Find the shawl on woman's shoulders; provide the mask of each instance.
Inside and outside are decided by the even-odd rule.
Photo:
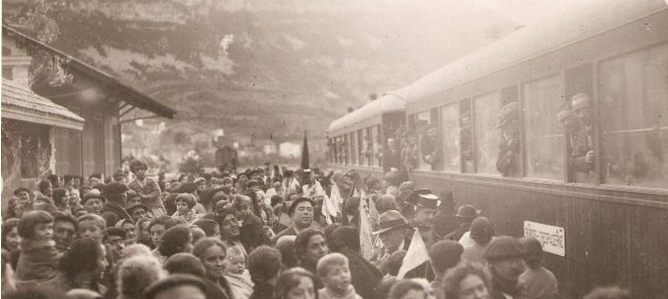
[[[57,274],[57,267],[60,256],[55,246],[55,241],[51,240],[40,240],[22,239],[19,247],[21,253],[17,264],[16,275],[17,280],[24,281],[39,281],[49,279],[55,277]]]

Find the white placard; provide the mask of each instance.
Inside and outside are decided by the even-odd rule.
[[[543,251],[564,257],[565,255],[565,232],[564,228],[528,221],[524,221],[524,236],[526,237],[530,236],[534,237],[542,243]]]

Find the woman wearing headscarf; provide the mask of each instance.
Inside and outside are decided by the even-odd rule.
[[[332,232],[329,244],[331,251],[340,253],[347,257],[349,261],[349,265],[351,273],[351,281],[357,292],[362,298],[369,299],[380,299],[381,297],[374,289],[382,278],[381,272],[363,257],[360,252],[361,248],[358,230],[349,226],[345,226],[339,228]]]

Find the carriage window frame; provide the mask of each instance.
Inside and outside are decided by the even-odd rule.
[[[423,110],[418,112],[414,114],[415,118],[414,126],[414,130],[417,153],[417,163],[416,170],[424,170],[431,171],[431,166],[422,160],[422,150],[420,146],[420,140],[421,136],[424,132],[425,128],[431,125],[432,119],[431,121],[432,114],[431,109],[426,109],[428,110]],[[420,125],[421,121],[426,121],[426,126]]]
[[[439,106],[439,133],[441,136],[441,167],[440,171],[447,173],[462,173],[462,156],[460,132],[462,128],[459,126],[460,118],[460,102],[458,101],[447,105]],[[450,168],[446,167],[446,165],[450,165],[446,162],[446,148],[445,144],[450,141],[455,143],[456,154],[453,157],[457,163]],[[457,125],[452,127],[456,130],[456,140],[452,140],[452,136],[446,136],[444,128],[446,125],[453,121]],[[445,117],[444,112],[447,109],[454,109],[455,114],[454,120]]]
[[[495,99],[498,103],[496,108],[492,112],[494,123],[493,127],[495,127],[497,122],[497,116],[498,111],[501,107],[501,89],[489,92],[472,96],[471,98],[472,106],[472,131],[474,148],[473,149],[475,175],[480,175],[498,177],[502,177],[500,173],[497,171],[495,166],[493,166],[493,172],[481,172],[480,161],[480,153],[478,148],[481,143],[481,137],[479,133],[479,107],[478,100],[485,98],[485,97],[495,95]],[[498,149],[498,128],[493,130],[497,140],[490,147],[494,149]],[[497,154],[493,156],[494,165],[496,162]]]
[[[562,101],[560,105],[564,104],[565,85],[564,72],[550,74],[520,83],[519,90],[521,117],[520,131],[522,136],[521,139],[521,154],[522,161],[523,177],[531,179],[536,179],[554,181],[560,182],[565,180],[566,174],[568,172],[567,153],[567,142],[565,131],[559,123],[559,132],[552,135],[560,135],[555,137],[561,139],[558,145],[561,151],[558,159],[561,163],[561,169],[556,177],[551,178],[538,176],[534,176],[530,173],[529,148],[529,127],[527,123],[529,118],[528,103],[531,100],[526,97],[526,89],[530,84],[553,79],[557,80],[559,85],[557,90]],[[556,114],[560,109],[554,113],[546,116],[558,122]]]
[[[643,65],[647,65],[649,55],[654,52],[660,55],[666,51],[666,60],[668,60],[668,42],[663,42],[659,43],[603,59],[598,61],[594,64],[593,73],[594,81],[597,85],[594,89],[595,97],[598,101],[594,100],[597,114],[607,113],[606,96],[604,81],[605,76],[609,76],[609,74],[603,74],[606,67],[606,63],[612,63],[640,55],[644,55],[645,59]],[[610,166],[603,165],[608,159],[608,152],[611,148],[608,143],[606,134],[609,123],[604,123],[604,119],[599,119],[597,123],[598,127],[596,131],[599,135],[598,143],[594,145],[599,145],[597,159],[597,165],[600,165],[599,175],[601,183],[606,185],[611,186],[635,189],[641,189],[668,190],[668,188],[662,185],[656,186],[643,184],[611,182],[609,172]],[[647,66],[640,70],[641,81],[645,84],[652,84],[647,82]],[[643,85],[642,92],[643,99],[648,98],[648,90],[647,85]],[[630,89],[632,83],[622,82],[626,84],[619,88]],[[633,129],[623,128],[623,131],[629,131],[646,130],[649,128],[637,129]],[[668,126],[661,126],[658,131],[665,130],[668,132]],[[659,138],[665,138],[666,132],[663,136],[659,135]],[[628,77],[623,78],[628,81]],[[665,165],[663,169],[668,169]],[[614,87],[614,84],[609,85]]]

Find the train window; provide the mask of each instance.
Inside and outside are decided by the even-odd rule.
[[[348,136],[349,135],[345,134],[340,138],[342,138],[341,151],[342,163],[346,165],[348,165],[350,162],[349,149]]]
[[[357,139],[358,149],[359,159],[358,164],[361,165],[366,165],[367,163],[367,156],[366,147],[367,145],[366,140],[365,131],[366,130],[362,129],[357,131]]]
[[[474,162],[472,127],[471,110],[472,103],[470,99],[466,99],[459,103],[459,135],[461,166],[462,173],[470,173],[474,172]],[[447,134],[443,136],[447,139]]]
[[[593,73],[591,64],[586,64],[572,69],[566,70],[565,75],[565,98],[569,101],[564,105],[569,108],[563,112],[571,114],[561,120],[564,123],[568,140],[567,146],[568,150],[568,181],[579,183],[599,183],[596,166],[596,160],[595,124],[597,123],[596,116],[592,111],[596,111],[592,95]]]
[[[371,136],[373,143],[373,165],[376,166],[380,166],[381,164],[380,157],[381,157],[380,153],[382,149],[382,142],[381,138],[380,125],[377,125],[372,128],[372,138]]]
[[[500,94],[496,92],[474,98],[474,125],[476,168],[477,173],[492,174],[498,174],[496,167],[499,143],[499,133],[497,127],[498,123],[497,118],[497,113],[500,107]]]
[[[522,87],[524,121],[526,148],[525,152],[527,173],[527,177],[561,180],[564,176],[564,142],[563,132],[557,116],[563,106],[560,75],[557,75],[527,83]]]
[[[427,131],[430,124],[430,111],[424,111],[416,114],[415,125],[415,132],[417,135],[417,140],[418,144],[425,148],[425,144],[422,143],[425,142],[426,138]],[[424,159],[427,154],[423,152],[422,148],[418,147],[418,169],[431,170],[431,165],[427,163]]]
[[[668,75],[668,43],[649,49],[621,56],[601,63],[599,68],[600,100],[602,112],[601,126],[602,130],[602,141],[605,146],[602,167],[607,183],[614,184],[649,187],[668,188]]]
[[[350,164],[355,165],[359,164],[358,163],[358,150],[357,143],[356,132],[351,132],[350,134],[349,132],[350,148]]]
[[[442,147],[443,170],[451,172],[460,172],[460,137],[459,114],[459,105],[455,104],[452,104],[447,106],[442,107],[441,112]]]

